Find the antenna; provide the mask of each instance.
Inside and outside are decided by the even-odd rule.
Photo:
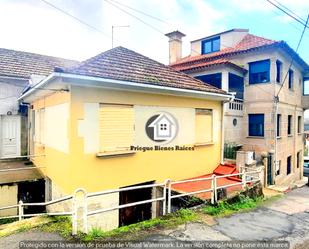
[[[127,25],[112,25],[112,49],[114,46],[114,28],[128,28],[131,26]]]

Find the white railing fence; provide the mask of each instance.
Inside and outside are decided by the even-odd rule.
[[[88,233],[88,217],[99,214],[121,209],[149,203],[162,202],[162,215],[172,212],[172,200],[178,198],[210,192],[211,194],[211,203],[214,204],[218,202],[218,190],[236,186],[241,186],[244,190],[248,184],[254,183],[260,181],[259,177],[254,175],[261,173],[258,171],[252,171],[246,172],[217,176],[213,174],[211,177],[198,178],[178,181],[172,181],[168,179],[162,183],[158,183],[135,186],[103,191],[99,192],[87,193],[84,189],[80,188],[75,191],[73,195],[66,196],[52,201],[41,203],[24,203],[20,200],[18,204],[4,207],[0,207],[0,211],[9,209],[18,208],[18,215],[13,215],[4,217],[0,217],[0,219],[18,218],[20,221],[24,218],[44,215],[55,216],[72,216],[72,235],[77,234],[78,231]],[[100,208],[90,211],[88,209],[88,203],[91,198],[101,196],[103,201],[105,195],[131,190],[151,188],[158,188],[162,188],[162,196],[149,199],[130,203],[106,207],[107,208]],[[72,200],[71,210],[66,212],[51,212],[31,214],[24,214],[24,207],[29,206],[48,206],[62,202]],[[181,193],[177,190],[173,190],[178,194],[172,194],[173,186],[180,184],[196,182],[201,182],[203,181],[210,181],[211,185],[209,188],[188,192]],[[224,178],[228,178],[230,177],[237,177],[239,181],[223,185],[218,185],[218,180]],[[78,227],[78,221],[82,221],[82,226]]]

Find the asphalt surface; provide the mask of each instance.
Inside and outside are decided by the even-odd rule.
[[[262,207],[250,212],[236,214],[229,217],[221,218],[217,219],[217,225],[210,226],[200,223],[194,223],[188,224],[176,230],[168,232],[167,234],[170,238],[182,240],[244,240],[248,241],[263,240],[269,240],[288,241],[293,249],[297,244],[297,248],[309,249],[309,187],[306,186],[292,191],[280,199],[267,206]]]
[[[197,240],[221,240],[225,241],[238,240],[248,240],[252,241],[259,240],[271,240],[286,241],[290,242],[291,248],[304,249],[309,249],[309,187],[305,187],[291,191],[282,198],[269,205],[250,212],[236,214],[229,217],[221,218],[217,219],[217,224],[213,226],[209,226],[203,223],[189,223],[172,230],[164,231],[163,234],[152,234],[144,240],[184,240],[188,241]],[[62,239],[59,235],[39,232],[35,231],[20,233],[0,239],[0,249],[17,249],[20,241],[27,240],[51,240],[58,241]]]

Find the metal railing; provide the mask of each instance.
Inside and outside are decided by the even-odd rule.
[[[72,215],[72,212],[50,212],[42,213],[28,214],[24,214],[24,207],[31,206],[47,206],[51,205],[65,201],[73,199],[73,195],[69,195],[58,199],[46,202],[36,203],[24,203],[24,202],[20,200],[18,203],[19,204],[4,207],[0,207],[0,211],[16,208],[18,209],[18,215],[15,215],[0,217],[0,219],[4,219],[17,218],[20,220],[24,219],[23,218],[39,216],[47,215],[54,216],[59,216]]]
[[[14,215],[5,217],[0,217],[0,219],[9,218],[18,218],[20,221],[22,218],[46,215],[52,216],[61,215],[68,216],[68,215],[72,216],[72,233],[77,235],[78,229],[78,219],[81,218],[83,226],[80,230],[85,233],[88,233],[88,217],[98,214],[135,206],[162,201],[162,214],[171,213],[172,201],[173,199],[210,192],[211,194],[211,203],[214,204],[218,201],[218,190],[238,186],[245,188],[248,184],[260,181],[259,177],[255,177],[249,174],[256,174],[261,172],[255,171],[245,172],[223,175],[218,176],[214,174],[210,177],[192,179],[177,181],[166,180],[162,183],[158,183],[143,185],[122,188],[102,191],[98,192],[88,193],[83,189],[80,188],[75,191],[73,195],[66,196],[52,201],[40,203],[23,203],[21,200],[18,204],[5,207],[0,207],[0,211],[13,208],[18,208],[18,215]],[[95,197],[102,196],[103,200],[105,195],[131,190],[150,188],[156,188],[158,187],[162,188],[162,196],[149,199],[130,203],[106,207],[107,208],[99,208],[88,212],[88,199]],[[24,214],[24,206],[46,206],[66,201],[73,200],[72,210],[68,212],[51,212],[32,214]],[[212,186],[194,191],[181,193],[178,191],[177,194],[172,194],[172,189],[175,193],[177,190],[173,190],[173,185],[196,182],[200,182],[203,181],[210,181]],[[237,177],[239,181],[223,185],[218,185],[218,179],[227,178],[231,177]],[[77,199],[79,194],[82,194],[82,216],[78,218],[78,208]]]

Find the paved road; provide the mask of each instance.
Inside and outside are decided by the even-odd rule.
[[[265,207],[263,207],[247,213],[236,214],[229,217],[217,219],[218,224],[210,227],[200,223],[194,223],[188,224],[180,229],[168,233],[167,235],[176,239],[201,240],[284,240],[288,240],[291,244],[292,249],[296,244],[303,243],[303,247],[298,247],[300,248],[309,249],[309,187],[305,187],[294,190],[286,195],[281,199]]]
[[[16,234],[3,238],[0,239],[0,248],[3,249],[19,249],[19,243],[22,241],[63,241],[63,238],[57,234],[53,233],[49,233],[34,231],[28,231],[30,232],[25,232]]]
[[[190,223],[173,230],[166,231],[162,234],[151,235],[147,239],[155,240],[157,239],[196,240],[282,240],[286,240],[291,243],[292,249],[296,244],[300,244],[296,249],[309,249],[309,187],[304,187],[290,192],[281,199],[269,205],[247,213],[236,214],[229,217],[217,219],[217,224],[213,226],[208,226],[202,223]],[[13,249],[18,248],[18,242],[22,240],[59,240],[62,238],[57,235],[38,232],[21,233],[0,239],[0,248],[5,248]]]

